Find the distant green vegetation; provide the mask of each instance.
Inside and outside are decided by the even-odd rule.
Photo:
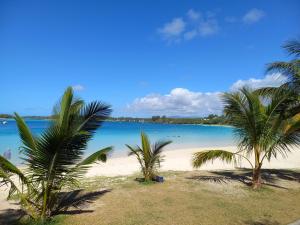
[[[110,118],[107,120],[112,121],[133,122],[143,122],[158,123],[177,124],[222,124],[226,124],[226,121],[224,115],[220,116],[213,114],[209,115],[205,117],[189,118],[175,118],[163,116],[153,116],[150,118],[142,118],[124,117]]]
[[[8,118],[6,119],[10,118],[13,118],[13,116],[9,114],[0,114],[0,118]]]
[[[107,121],[116,122],[139,122],[156,123],[177,124],[204,124],[211,125],[218,124],[222,125],[226,123],[224,115],[220,116],[213,114],[211,114],[205,117],[185,118],[175,118],[163,116],[153,116],[150,118],[127,117],[111,117],[107,119]],[[50,116],[25,116],[22,118],[29,119],[34,119],[39,120],[48,119],[52,119],[52,117]],[[13,118],[13,116],[8,114],[0,114],[0,118],[7,118],[5,119]]]
[[[39,120],[40,118],[40,120],[47,119],[51,119],[54,117],[50,116],[24,116],[21,118],[28,119],[35,119]],[[13,119],[14,117],[13,115],[9,114],[0,114],[0,118],[9,119]]]

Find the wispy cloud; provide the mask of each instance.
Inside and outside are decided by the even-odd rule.
[[[78,84],[73,86],[72,87],[74,91],[83,91],[85,89],[83,85]]]
[[[189,31],[185,33],[184,34],[183,38],[186,40],[190,40],[194,38],[198,35],[198,31],[195,29],[190,31]]]
[[[166,23],[163,27],[158,29],[158,32],[161,34],[164,39],[169,41],[176,40],[178,39],[185,29],[186,24],[183,20],[182,18],[175,18],[170,22]]]
[[[169,43],[178,43],[182,41],[188,41],[193,39],[197,37],[205,37],[213,35],[219,32],[219,24],[215,14],[211,12],[207,12],[203,13],[197,11],[193,9],[191,9],[187,12],[185,17],[180,17],[172,19],[171,21],[163,25],[163,27],[158,29],[158,33],[160,34],[163,39]]]
[[[252,24],[257,22],[261,20],[264,16],[265,18],[265,12],[262,10],[256,8],[252,8],[254,9],[249,10],[243,17],[242,19],[244,23],[248,24]]]
[[[127,110],[132,113],[141,113],[149,116],[159,114],[157,115],[178,116],[202,116],[210,114],[219,114],[223,111],[223,106],[221,100],[221,92],[208,92],[210,93],[198,92],[192,91],[185,88],[174,88],[167,94],[160,94],[156,93],[147,95],[143,97],[137,98],[130,104],[127,105]],[[236,91],[242,87],[247,86],[254,89],[267,86],[278,86],[282,84],[287,81],[286,77],[278,73],[267,75],[261,79],[252,78],[248,80],[239,80],[232,84],[229,91]]]
[[[188,18],[190,18],[192,20],[196,20],[200,18],[201,14],[193,9],[190,9],[187,13]]]
[[[205,36],[209,36],[217,33],[219,29],[218,22],[215,18],[209,18],[206,20],[204,20],[200,22],[199,27],[199,35],[205,37]]]

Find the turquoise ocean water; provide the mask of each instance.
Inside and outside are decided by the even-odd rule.
[[[125,144],[140,144],[140,139],[139,135],[141,131],[145,131],[150,137],[151,141],[155,141],[160,139],[171,140],[174,142],[165,149],[167,150],[185,148],[229,146],[234,145],[233,129],[229,127],[219,126],[189,125],[163,124],[124,122],[105,122],[102,127],[98,130],[93,139],[89,144],[87,151],[87,153],[91,153],[104,147],[109,146],[114,146],[114,150],[113,155],[126,155],[127,151]],[[11,149],[12,153],[12,157],[11,161],[15,163],[20,163],[19,147],[21,143],[15,121],[7,119],[8,123],[4,125],[0,122],[0,154],[2,155],[6,149]],[[48,126],[50,122],[46,120],[26,120],[27,124],[34,133],[38,135]]]

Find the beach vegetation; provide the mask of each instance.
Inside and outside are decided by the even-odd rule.
[[[25,167],[22,171],[5,158],[0,155],[0,185],[8,185],[10,188],[8,198],[17,197],[22,207],[30,217],[36,220],[44,220],[56,214],[62,209],[68,207],[64,203],[66,192],[62,192],[64,189],[78,185],[78,181],[85,173],[92,163],[101,161],[105,162],[109,153],[111,152],[112,147],[103,148],[84,158],[84,154],[87,147],[88,142],[92,139],[95,132],[101,125],[104,120],[109,117],[111,111],[111,107],[104,103],[96,101],[87,104],[81,99],[74,96],[73,88],[67,88],[59,102],[55,106],[53,112],[53,119],[50,125],[40,136],[36,136],[29,128],[24,120],[16,112],[14,116],[22,143],[20,148]],[[19,177],[17,181],[14,176]]]
[[[224,112],[227,122],[234,127],[235,134],[238,139],[238,151],[234,152],[222,150],[210,150],[198,152],[193,155],[193,166],[197,168],[201,166],[208,161],[212,161],[215,159],[219,159],[228,163],[233,162],[237,163],[242,158],[246,160],[251,167],[253,172],[252,177],[252,184],[253,188],[260,188],[262,184],[261,173],[261,169],[264,161],[269,160],[280,155],[286,158],[292,147],[299,147],[300,143],[300,121],[296,113],[291,116],[291,112],[286,110],[291,105],[291,93],[281,89],[275,92],[266,98],[264,98],[258,93],[247,88],[242,88],[239,92],[227,93],[223,94],[224,108]],[[251,157],[254,157],[254,162],[251,161]]]
[[[152,145],[151,144],[149,139],[145,132],[141,132],[141,146],[134,146],[126,145],[129,150],[129,156],[134,155],[135,155],[140,165],[142,173],[144,177],[144,181],[146,182],[150,182],[154,179],[157,174],[157,170],[160,166],[160,165],[163,160],[162,152],[164,147],[170,144],[172,142],[170,141],[164,141],[162,140],[157,142]]]

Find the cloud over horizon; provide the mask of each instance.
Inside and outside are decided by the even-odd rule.
[[[222,101],[221,98],[222,92],[200,92],[192,91],[188,89],[184,88],[174,88],[167,94],[160,94],[156,93],[147,95],[143,97],[137,98],[130,104],[127,105],[127,110],[134,113],[142,113],[149,116],[154,115],[179,116],[204,116],[210,114],[221,114],[223,109]],[[286,77],[279,73],[273,73],[275,74],[270,74],[261,79],[257,79],[253,78],[246,80],[239,80],[232,84],[228,91],[236,91],[243,86],[247,86],[254,89],[267,86],[268,87],[273,86],[277,87],[287,81]]]
[[[155,114],[171,116],[197,116],[202,114],[221,113],[222,108],[220,107],[221,103],[219,98],[220,92],[206,93],[198,92],[194,92],[184,88],[174,88],[169,93],[164,95],[158,94],[149,94],[144,97],[135,99],[133,103],[128,105],[127,107],[130,111],[137,112],[142,112],[151,115]]]

